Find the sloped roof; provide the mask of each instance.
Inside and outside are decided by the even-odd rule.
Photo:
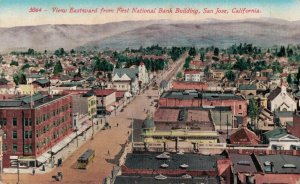
[[[278,87],[276,88],[272,91],[271,92],[268,97],[268,100],[272,100],[276,98],[274,97],[276,97],[280,94],[281,90],[281,89],[282,88]]]
[[[264,137],[268,140],[271,138],[278,138],[288,134],[286,129],[282,128],[275,128],[275,129],[268,131],[264,133],[263,134]]]
[[[117,76],[121,77],[125,74],[132,79],[135,79],[136,78],[136,74],[140,73],[138,72],[138,68],[115,68],[113,72],[114,74],[115,75],[119,75]]]
[[[239,84],[239,90],[256,90],[256,85],[245,84],[241,84],[240,86]]]
[[[252,145],[259,144],[260,140],[255,133],[251,131],[247,128],[245,127],[243,127],[231,135],[230,136],[230,142],[233,144],[248,144]]]

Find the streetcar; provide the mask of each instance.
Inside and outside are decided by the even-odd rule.
[[[89,149],[79,157],[77,161],[77,168],[80,169],[87,169],[88,164],[93,161],[93,160],[95,156],[95,151],[91,149]]]

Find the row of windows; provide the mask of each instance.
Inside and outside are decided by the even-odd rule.
[[[27,153],[32,153],[33,151],[33,149],[32,144],[24,144],[24,152]],[[13,153],[17,153],[18,149],[18,144],[14,144],[13,143],[12,148]],[[7,151],[7,145],[5,144],[4,143],[2,148],[4,152]]]
[[[52,122],[52,124],[48,124],[43,127],[43,128],[36,131],[36,137],[38,137],[44,133],[45,133],[49,131],[53,128],[58,126],[62,123],[69,120],[69,116],[67,114],[66,116],[58,119]]]
[[[31,121],[32,122],[31,118],[24,118],[24,126],[30,126],[32,125]],[[7,119],[5,118],[0,118],[0,125],[2,126],[6,126],[7,124]],[[13,126],[17,126],[17,119],[15,116],[12,120],[12,124]]]
[[[24,139],[31,139],[32,137],[32,131],[24,131]],[[13,139],[17,139],[18,135],[17,131],[13,131],[12,136]]]
[[[52,136],[46,137],[42,140],[37,142],[36,146],[37,148],[38,149],[39,149],[47,145],[50,145],[48,144],[52,141],[51,140],[57,139],[60,135],[64,135],[67,131],[69,127],[70,129],[72,126],[72,124],[68,124],[70,125],[64,127],[61,129],[54,132],[53,132]]]
[[[61,107],[57,109],[42,115],[36,118],[36,125],[38,125],[44,121],[45,121],[51,118],[56,116],[62,112],[64,112],[68,110],[70,110],[68,109],[72,107],[72,105],[71,104],[67,104],[63,106],[61,106]]]

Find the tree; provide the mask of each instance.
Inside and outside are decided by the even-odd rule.
[[[235,75],[233,71],[231,70],[230,70],[225,73],[225,77],[230,81],[234,81],[235,79]]]
[[[122,66],[120,62],[118,61],[117,60],[115,68],[121,68]]]
[[[16,61],[12,60],[10,64],[10,66],[19,66],[19,63]]]
[[[185,61],[185,64],[182,66],[185,68],[189,68],[190,61],[193,59],[191,57],[187,57]]]
[[[205,54],[206,53],[202,52],[200,54],[200,60],[203,62],[205,58]]]
[[[292,84],[293,82],[293,81],[290,73],[287,78],[287,80],[288,84]]]
[[[27,52],[28,55],[34,55],[34,51],[35,53],[34,49],[30,48],[29,48]]]
[[[56,75],[62,72],[63,72],[63,68],[60,61],[57,61],[54,67],[53,71],[54,75]]]
[[[282,73],[283,72],[283,68],[278,61],[274,61],[276,62],[273,62],[271,67],[274,73]]]
[[[215,47],[217,48],[214,48],[214,56],[217,56],[218,58],[219,54],[219,48]]]
[[[189,55],[193,57],[197,54],[196,51],[195,47],[191,47],[193,48],[190,48],[189,53]]]
[[[183,75],[181,71],[176,74],[176,78],[179,79],[183,77]]]
[[[300,78],[300,67],[298,67],[298,72],[296,76],[297,84],[299,84]]]
[[[251,99],[249,100],[248,111],[248,115],[251,119],[252,126],[254,123],[254,121],[256,121],[259,114],[259,110],[260,111],[257,103],[255,99]]]
[[[73,49],[71,49],[70,54],[75,54],[75,50]]]
[[[60,48],[57,50],[55,50],[54,54],[57,56],[62,56],[66,54],[64,50],[64,48]]]
[[[13,76],[13,80],[16,85],[23,84],[27,84],[27,82],[25,74],[21,72],[17,73],[16,72]]]

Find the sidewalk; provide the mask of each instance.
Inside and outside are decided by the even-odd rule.
[[[35,168],[35,174],[42,174],[50,172],[56,167],[59,158],[63,159],[62,160],[62,164],[64,164],[64,160],[66,160],[74,151],[92,138],[93,128],[91,127],[87,129],[88,130],[84,134],[73,139],[68,146],[64,148],[56,154],[54,156],[54,163],[53,167],[51,163],[45,164],[45,171],[43,171],[42,166]],[[94,120],[94,135],[102,129],[104,125],[104,120],[102,124],[101,125],[100,120],[102,118],[95,118]],[[18,170],[17,168],[4,168],[3,172],[6,173],[13,173],[17,174]],[[19,172],[22,173],[32,174],[33,170],[33,168],[29,168],[23,169],[25,168],[19,168]],[[98,120],[99,124],[97,126],[96,123]],[[77,146],[77,139],[78,137],[78,147]]]

